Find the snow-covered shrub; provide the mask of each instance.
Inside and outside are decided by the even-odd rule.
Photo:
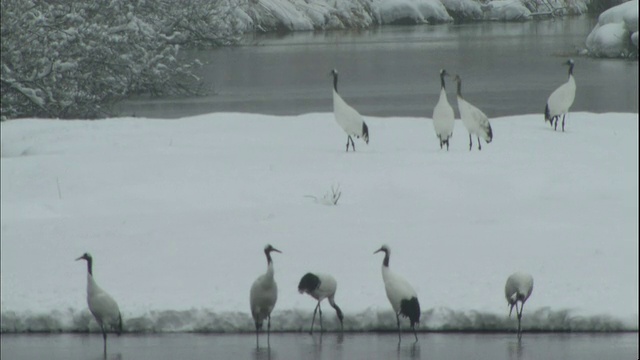
[[[364,28],[380,22],[377,10],[372,4],[372,0],[249,0],[245,3],[240,0],[235,0],[239,2],[242,14],[251,20],[255,30],[264,31],[291,31],[323,29]]]
[[[495,0],[488,3],[483,9],[485,12],[485,18],[489,20],[504,21],[522,21],[529,20],[531,16],[531,11],[526,7],[523,4],[520,0]]]
[[[166,0],[147,2],[143,0],[122,0],[100,1],[67,0],[47,2],[36,0],[2,0],[1,47],[1,90],[2,94],[1,117],[8,118],[32,116],[68,118],[77,117],[91,118],[104,116],[113,102],[135,93],[162,94],[179,94],[198,92],[199,80],[191,73],[196,63],[186,64],[178,60],[180,44],[198,44],[204,42],[222,44],[230,41],[234,24],[211,20],[218,18],[227,7],[216,8],[213,4],[223,4],[224,0],[181,2]]]
[[[438,23],[448,22],[453,20],[445,8],[439,0],[397,0],[393,1],[385,0],[380,0],[375,2],[380,14],[382,24],[405,24]]]
[[[440,0],[445,7],[450,15],[456,22],[471,21],[481,20],[483,17],[483,12],[481,7],[479,3],[475,1],[471,0]]]
[[[586,39],[586,43],[587,49],[590,55],[600,57],[622,57],[637,56],[638,48],[637,42],[638,22],[638,0],[632,0],[614,7],[602,13],[598,18],[598,22]]]

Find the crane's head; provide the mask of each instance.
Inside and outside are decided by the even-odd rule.
[[[268,254],[271,252],[276,252],[281,253],[281,251],[280,251],[272,246],[273,245],[267,244],[264,249],[264,251],[267,255]]]
[[[440,73],[441,76],[450,76],[450,75],[445,69],[441,69],[439,73]]]
[[[457,73],[454,78],[454,82],[455,81],[459,83],[461,82],[461,79],[459,75]]]
[[[336,69],[332,69],[330,73],[330,75],[336,77],[338,75],[338,71]]]
[[[379,249],[374,252],[374,254],[380,252],[385,252],[385,254],[389,254],[390,253],[390,249],[388,245],[384,244],[386,245],[382,245]]]
[[[88,253],[84,253],[81,257],[77,258],[76,261],[81,260],[85,260],[90,261],[92,260],[92,256]]]
[[[572,59],[567,60],[564,64],[564,65],[568,65],[569,66],[574,65],[574,60]]]

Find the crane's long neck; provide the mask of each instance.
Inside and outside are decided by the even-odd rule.
[[[90,257],[86,259],[87,263],[88,274],[92,275],[92,258]]]
[[[458,80],[457,83],[457,96],[461,98],[463,97],[461,93],[461,80]]]
[[[274,272],[273,262],[269,251],[265,251],[265,254],[267,258],[267,270],[266,275],[271,278],[273,278]]]
[[[329,298],[329,302],[331,306],[335,309],[337,315],[341,322],[342,322],[344,317],[343,316],[342,310],[340,308],[335,302],[333,299],[334,298]]]
[[[385,251],[385,256],[383,260],[383,267],[389,268],[389,262],[390,256],[389,251]]]
[[[337,83],[338,85],[338,76],[337,74],[333,74],[333,85],[335,92],[338,92]]]
[[[440,75],[441,79],[441,89],[445,89],[445,84],[444,75],[445,77],[444,73]]]
[[[568,75],[570,78],[573,74],[573,72],[574,64],[570,64],[569,71],[568,70]]]

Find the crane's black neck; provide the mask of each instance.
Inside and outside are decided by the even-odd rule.
[[[461,89],[461,81],[459,78],[457,81],[457,95],[462,98]]]
[[[382,250],[385,252],[385,256],[383,262],[383,266],[388,267],[389,267],[389,263],[390,255],[388,250]]]
[[[338,91],[337,87],[338,81],[338,74],[334,72],[333,74],[332,72],[333,78],[333,83],[334,89],[337,93]]]
[[[570,77],[573,73],[574,64],[572,62],[569,67],[568,76]]]
[[[267,249],[264,251],[266,256],[268,265],[272,263],[272,259],[270,255],[270,250]]]
[[[444,76],[445,78],[445,74],[444,72],[440,74],[441,80],[441,88],[444,89],[445,89],[445,83]]]
[[[93,258],[90,257],[86,258],[87,264],[88,273],[91,275],[92,275],[92,259]]]
[[[336,303],[332,301],[330,304],[335,310],[340,321],[342,323],[344,317],[342,311]]]

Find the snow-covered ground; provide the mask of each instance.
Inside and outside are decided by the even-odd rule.
[[[637,56],[638,50],[638,0],[632,0],[611,8],[599,15],[598,22],[586,40],[587,49],[590,55],[602,57],[622,57]]]
[[[414,285],[424,311],[420,329],[513,330],[516,319],[510,319],[503,289],[507,276],[516,270],[530,272],[535,278],[534,292],[524,308],[524,329],[605,331],[638,328],[638,114],[570,113],[565,133],[552,131],[540,114],[491,119],[495,138],[480,151],[468,151],[468,136],[460,121],[456,121],[450,152],[440,150],[429,118],[366,118],[372,139],[368,146],[356,139],[356,152],[344,153],[346,137],[329,112],[289,117],[220,113],[176,120],[125,118],[96,121],[17,120],[1,123],[1,295],[2,331],[83,331],[97,328],[88,311],[85,298],[86,264],[73,260],[88,251],[94,256],[94,278],[119,302],[127,331],[252,331],[249,309],[249,289],[253,280],[267,269],[263,249],[268,242],[284,252],[273,255],[280,294],[271,324],[276,331],[308,329],[315,301],[297,292],[297,282],[308,270],[332,273],[338,281],[336,301],[345,313],[346,330],[395,329],[395,318],[385,295],[380,269],[383,255],[372,253],[386,242],[392,249],[390,266]],[[306,195],[321,197],[339,184],[342,194],[337,206],[322,205]],[[335,314],[325,303],[325,328],[336,329]]]

